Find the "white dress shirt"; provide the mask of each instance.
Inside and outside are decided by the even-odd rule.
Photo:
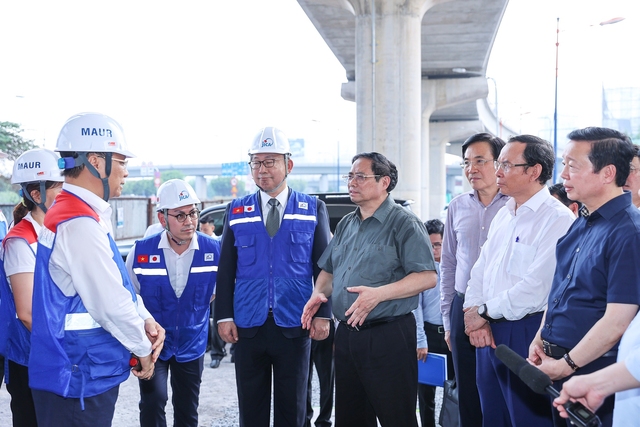
[[[170,283],[177,297],[180,298],[186,286],[188,279],[195,251],[199,249],[197,236],[195,232],[186,251],[181,254],[177,254],[170,245],[166,231],[164,231],[161,236],[158,248],[163,250],[164,258]],[[133,272],[133,263],[135,259],[135,244],[127,255],[126,265],[134,287],[138,294],[140,291],[140,285],[135,274]]]
[[[472,269],[464,304],[464,308],[487,304],[487,315],[495,319],[518,320],[529,314],[542,311],[546,304],[556,264],[555,252],[557,240],[566,234],[575,217],[571,211],[551,195],[545,186],[516,210],[514,200],[510,199],[494,218],[491,224],[487,240],[483,246],[478,260]]]
[[[151,354],[151,343],[146,336],[143,319],[152,317],[144,307],[139,296],[137,305],[132,303],[131,294],[123,285],[121,273],[113,259],[114,255],[107,235],[112,232],[111,218],[112,207],[101,198],[86,189],[64,182],[63,189],[79,197],[91,207],[99,216],[99,223],[89,217],[81,217],[58,224],[56,238],[50,260],[49,271],[53,280],[63,294],[69,297],[79,295],[88,312],[96,322],[109,332],[131,352],[141,357]]]
[[[22,238],[12,238],[4,241],[4,258],[3,262],[6,275],[10,283],[10,276],[21,273],[33,273],[35,270],[35,254],[37,250],[37,242],[30,245]],[[34,220],[30,212],[21,220],[30,222],[33,226],[37,236],[41,233],[42,226]]]

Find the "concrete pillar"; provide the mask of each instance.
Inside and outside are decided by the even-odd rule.
[[[441,211],[444,207],[446,202],[446,167],[445,163],[446,143],[452,140],[465,139],[469,136],[476,133],[485,131],[484,126],[481,121],[469,121],[447,122],[431,123],[430,142],[430,150],[431,157],[429,165],[430,166],[431,184],[429,188],[428,197],[424,197],[429,201],[428,209],[429,217],[425,219],[438,218]]]
[[[322,174],[321,176],[320,174],[319,185],[319,190],[317,190],[321,193],[325,193],[328,192],[329,184],[329,179],[328,175],[324,174]]]
[[[430,118],[433,112],[439,109],[450,107],[479,99],[488,96],[488,86],[485,77],[475,77],[473,78],[441,79],[434,80],[422,79],[422,112],[421,116],[422,126],[421,162],[423,166],[420,171],[421,193],[421,210],[423,220],[434,218],[438,216],[446,200],[446,168],[445,161],[446,143],[455,138],[448,139],[438,134],[433,139],[430,135],[434,125],[439,129],[444,125],[448,129],[458,129],[459,138],[464,138],[472,134],[469,130],[467,122],[430,123]],[[463,132],[470,132],[467,136]],[[479,129],[484,129],[480,124]],[[446,132],[448,136],[452,132]]]
[[[197,195],[200,200],[206,200],[207,198],[207,184],[205,176],[200,175],[195,177],[195,190]]]
[[[397,165],[399,170],[398,184],[393,193],[395,197],[415,200],[416,213],[420,216],[420,166],[421,58],[421,20],[427,9],[440,1],[436,0],[349,0],[356,17],[355,97],[357,104],[357,151],[376,151],[382,153]]]

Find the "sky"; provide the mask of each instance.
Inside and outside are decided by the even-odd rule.
[[[355,152],[356,105],[339,97],[341,85],[346,79],[344,70],[295,0],[253,0],[231,1],[191,0],[180,2],[138,0],[50,1],[1,1],[0,6],[3,64],[0,68],[0,120],[19,122],[25,129],[24,135],[44,147],[54,149],[58,132],[67,118],[81,111],[97,111],[111,116],[122,124],[130,147],[139,156],[131,163],[152,162],[156,165],[245,161],[248,146],[261,126],[280,126],[290,138],[304,138],[307,143],[307,157],[332,163],[339,149],[343,160]],[[487,74],[497,82],[499,115],[514,131],[538,134],[552,125],[554,93],[556,18],[560,16],[559,80],[559,128],[599,124],[602,86],[630,85],[639,87],[633,48],[639,39],[640,2],[629,0],[536,0],[510,0],[492,53]],[[618,24],[601,27],[596,24],[619,15],[626,19]]]

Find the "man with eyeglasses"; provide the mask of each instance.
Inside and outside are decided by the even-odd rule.
[[[314,197],[292,190],[287,184],[287,178],[293,167],[289,141],[282,131],[273,127],[266,127],[257,134],[249,151],[251,174],[260,191],[232,201],[226,210],[215,304],[215,318],[220,336],[227,342],[236,344],[234,355],[239,408],[239,426],[244,427],[269,427],[270,421],[271,389],[274,394],[274,427],[299,427],[305,424],[311,342],[309,338],[321,340],[328,336],[331,313],[330,306],[326,305],[314,320],[310,333],[302,328],[301,321],[302,310],[312,291],[314,281],[320,272],[317,262],[328,243],[330,235],[327,209],[323,202]]]
[[[566,233],[575,218],[570,210],[550,194],[545,184],[552,176],[555,157],[551,144],[535,136],[519,135],[509,139],[494,164],[498,187],[502,193],[511,197],[492,221],[487,240],[482,247],[479,258],[472,268],[463,306],[465,330],[476,349],[477,369],[477,383],[485,426],[500,427],[521,426],[541,427],[553,425],[549,398],[535,393],[495,357],[495,347],[503,343],[525,358],[528,353],[529,344],[537,332],[547,300],[556,260],[555,253],[556,242]]]
[[[199,396],[204,359],[209,332],[209,314],[214,292],[220,252],[220,242],[203,233],[196,232],[199,216],[198,206],[200,201],[192,187],[185,180],[173,179],[162,184],[158,190],[157,217],[164,231],[136,241],[125,261],[134,287],[144,299],[147,307],[153,315],[166,329],[165,345],[156,363],[155,376],[147,381],[140,381],[140,427],[167,426],[165,409],[168,398],[167,380],[171,370],[171,381],[174,425],[197,427]]]
[[[592,373],[615,363],[617,357],[622,361],[630,347],[618,349],[619,340],[636,315],[640,304],[640,212],[632,203],[632,195],[623,190],[635,155],[635,148],[629,137],[614,129],[594,127],[571,131],[563,156],[563,167],[561,175],[568,197],[582,202],[589,212],[589,216],[580,216],[556,246],[557,262],[544,318],[538,325],[539,331],[530,344],[529,360],[552,378],[555,387],[559,387],[572,376]],[[613,396],[607,398],[596,413],[601,419],[603,426],[620,425],[638,425],[638,418],[624,419],[624,414],[631,415],[637,405],[632,397],[638,391],[621,394],[615,402]],[[568,421],[560,418],[554,409],[554,425],[569,426]]]
[[[350,173],[347,177],[350,199],[359,207],[339,222],[333,238],[318,263],[322,270],[315,284],[314,292],[305,307],[302,321],[305,328],[312,328],[312,317],[318,308],[331,297],[334,316],[340,322],[335,332],[336,426],[377,426],[377,418],[382,426],[417,427],[416,410],[417,389],[416,336],[416,323],[412,311],[417,308],[420,292],[435,286],[436,276],[434,259],[425,226],[415,214],[395,203],[390,193],[395,187],[399,176],[396,166],[381,153],[369,152],[354,156]]]
[[[31,347],[29,362],[29,384],[33,393],[38,426],[111,426],[120,384],[130,376],[130,359],[132,353],[138,357],[141,367],[132,374],[141,379],[148,379],[154,374],[154,365],[163,347],[164,331],[146,309],[134,289],[113,237],[111,198],[119,196],[128,173],[123,162],[134,155],[127,148],[122,127],[110,117],[96,113],[81,113],[72,117],[63,125],[55,149],[62,155],[59,163],[64,179],[63,188],[48,211],[39,235],[34,275]]]
[[[476,382],[476,352],[465,332],[463,304],[471,269],[479,257],[481,247],[486,240],[490,225],[496,214],[506,203],[508,196],[499,192],[497,185],[493,161],[497,159],[505,144],[503,140],[488,133],[479,133],[469,137],[462,145],[463,171],[473,190],[459,195],[448,204],[443,240],[440,280],[441,284],[441,309],[446,340],[452,353],[459,398],[460,423],[462,427],[482,426],[483,417]]]

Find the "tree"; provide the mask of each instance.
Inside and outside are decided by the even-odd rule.
[[[156,189],[153,179],[140,179],[138,180],[127,180],[123,188],[122,193],[124,195],[129,195],[142,196],[149,197],[156,194]]]
[[[231,196],[231,177],[220,177],[213,179],[209,182],[208,187],[207,196],[210,198],[217,196]],[[245,183],[242,179],[237,179],[237,183],[236,187],[238,195],[245,195]]]
[[[20,127],[20,125],[12,122],[0,122],[0,150],[7,154],[10,160],[15,160],[24,152],[30,149],[36,148],[36,146],[32,140],[24,140],[20,134],[24,131]]]

